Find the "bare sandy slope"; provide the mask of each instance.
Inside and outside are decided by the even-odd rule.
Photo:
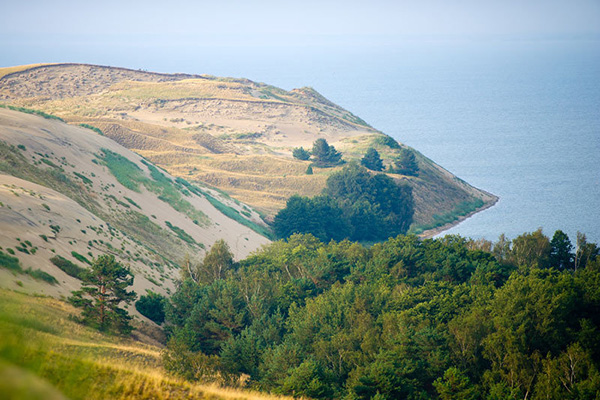
[[[212,206],[206,198],[189,192],[180,197],[206,218],[197,224],[187,215],[174,209],[172,205],[159,199],[157,193],[150,192],[141,184],[137,192],[123,186],[100,160],[104,149],[119,154],[136,164],[149,180],[153,179],[139,156],[106,137],[101,136],[90,130],[23,113],[0,109],[0,141],[14,146],[11,151],[27,163],[2,164],[3,173],[0,177],[0,247],[14,249],[26,240],[36,249],[35,254],[16,253],[25,268],[30,267],[48,272],[59,280],[60,286],[53,287],[33,281],[26,276],[13,276],[5,271],[0,272],[0,284],[15,288],[17,280],[42,292],[53,295],[67,294],[78,285],[77,281],[62,272],[48,260],[57,253],[81,266],[86,266],[71,255],[73,251],[90,259],[104,253],[111,253],[130,266],[135,275],[135,290],[143,294],[146,288],[165,293],[173,289],[173,282],[180,274],[176,266],[187,253],[198,261],[216,240],[224,238],[237,258],[241,258],[270,241],[252,230],[227,217]],[[79,189],[81,196],[74,200],[50,188],[46,176],[49,172],[63,176]],[[192,237],[196,244],[185,243],[167,225],[167,221]],[[41,185],[17,177],[31,176],[31,171],[43,171],[38,174]],[[222,198],[230,207],[247,210],[242,204]],[[259,216],[252,212],[251,218],[260,221]],[[53,230],[49,225],[59,226],[59,231]],[[82,203],[82,199],[91,199],[88,203]],[[163,172],[167,178],[173,180],[171,176]],[[81,176],[90,181],[86,184]]]
[[[177,74],[168,75],[101,66],[74,64],[58,64],[14,69],[0,79],[0,101],[44,111],[58,116],[73,124],[85,123],[98,127],[109,137],[179,177],[212,185],[260,211],[269,219],[285,206],[286,200],[293,194],[312,196],[321,192],[328,177],[336,168],[313,168],[313,175],[305,174],[310,162],[292,158],[292,149],[301,146],[309,150],[316,138],[324,138],[342,152],[344,161],[360,160],[370,146],[376,148],[387,166],[391,165],[404,145],[390,146],[384,135],[350,112],[332,103],[310,87],[286,91],[272,86],[243,79]],[[465,183],[422,155],[415,152],[422,173],[417,177],[391,176],[412,186],[415,202],[415,226],[432,226],[443,216],[453,214],[466,204],[484,203],[480,210],[496,202],[496,197]]]

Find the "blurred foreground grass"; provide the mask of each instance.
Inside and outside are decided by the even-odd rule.
[[[0,398],[5,399],[205,399],[280,399],[284,398],[247,391],[191,383],[167,376],[160,365],[160,348],[118,337],[105,335],[78,324],[68,317],[77,311],[69,305],[57,299],[33,296],[0,289]]]

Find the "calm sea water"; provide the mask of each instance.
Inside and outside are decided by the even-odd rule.
[[[34,49],[37,58],[25,58],[15,49],[7,48],[0,62],[4,65],[45,61],[86,62],[168,72],[206,73],[221,76],[244,77],[289,89],[311,85],[326,97],[356,114],[378,129],[415,148],[453,173],[475,186],[498,195],[501,199],[496,206],[478,214],[448,231],[470,237],[494,240],[502,233],[512,238],[541,227],[550,237],[556,229],[562,229],[574,240],[577,230],[586,233],[590,241],[600,242],[600,42],[596,41],[451,41],[450,42],[422,41],[383,46],[331,47],[198,47],[194,49],[162,46],[134,50],[121,47],[75,48]]]

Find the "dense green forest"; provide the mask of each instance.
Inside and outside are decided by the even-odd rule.
[[[329,177],[322,195],[313,198],[293,196],[287,201],[286,207],[275,216],[273,226],[275,234],[280,238],[286,238],[296,233],[309,233],[323,241],[348,239],[356,241],[379,241],[407,232],[413,220],[414,206],[411,187],[405,184],[399,183],[385,174],[374,174],[356,163],[351,163]]]
[[[199,264],[186,263],[182,283],[166,305],[166,329],[170,338],[164,357],[165,367],[187,378],[203,381],[222,380],[236,383],[243,376],[252,387],[272,392],[317,398],[376,399],[597,399],[600,392],[600,249],[580,234],[574,247],[566,235],[558,230],[551,240],[540,231],[521,235],[511,241],[502,236],[496,243],[451,236],[433,240],[401,235],[370,247],[348,241],[323,243],[311,235],[295,235],[267,246],[237,264],[222,243]]]

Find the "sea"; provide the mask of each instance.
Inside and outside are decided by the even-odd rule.
[[[165,43],[127,50],[123,47],[99,48],[83,44],[49,49],[38,48],[35,57],[25,57],[21,49],[7,48],[0,61],[1,66],[48,61],[86,62],[163,72],[181,72],[246,78],[287,89],[310,86],[332,101],[351,111],[375,128],[414,148],[468,183],[499,196],[496,206],[476,214],[440,235],[457,234],[476,239],[483,238],[494,241],[503,233],[510,238],[541,228],[548,237],[560,228],[575,242],[577,232],[583,232],[589,241],[600,243],[600,40],[596,38],[547,38],[423,39],[360,43],[260,46],[213,45],[173,46]]]

